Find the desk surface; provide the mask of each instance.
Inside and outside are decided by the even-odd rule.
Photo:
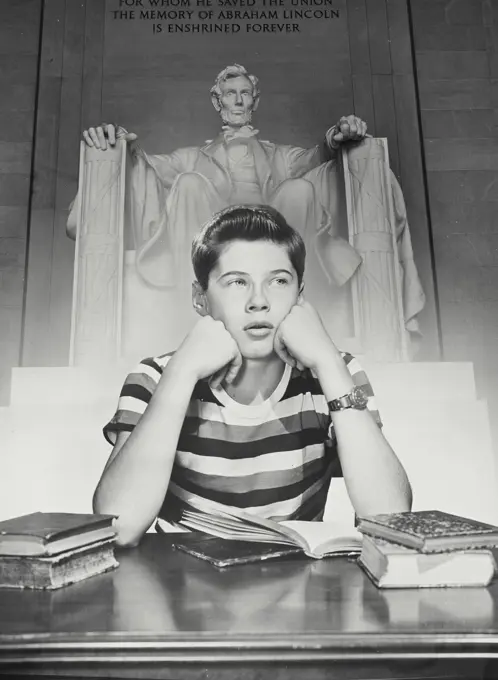
[[[139,548],[118,552],[119,569],[53,592],[0,590],[0,664],[40,660],[52,663],[66,659],[130,660],[207,662],[219,660],[280,662],[367,659],[426,659],[458,654],[463,658],[498,655],[498,581],[486,588],[379,591],[352,560],[337,558],[315,561],[299,557],[240,566],[221,571],[200,560],[172,548],[172,536],[147,534]]]

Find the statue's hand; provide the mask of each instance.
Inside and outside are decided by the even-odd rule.
[[[83,130],[83,138],[87,146],[103,150],[106,150],[109,146],[113,147],[118,139],[124,139],[129,142],[135,141],[137,139],[137,135],[133,133],[130,133],[122,127],[115,124],[109,124],[103,123],[97,127],[91,127],[87,130]]]
[[[367,123],[355,115],[342,116],[337,123],[327,131],[326,136],[327,142],[332,149],[337,149],[342,143],[350,141],[360,141],[365,138],[367,130]]]

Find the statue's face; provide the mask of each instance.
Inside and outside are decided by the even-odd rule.
[[[251,121],[252,112],[255,107],[255,100],[253,94],[253,86],[251,81],[247,78],[243,76],[236,76],[238,77],[230,78],[220,84],[221,96],[218,101],[218,107],[217,108],[224,123],[232,127],[240,127],[247,124]]]
[[[250,242],[242,240],[231,242],[225,246],[214,269],[210,273],[208,288],[205,294],[208,311],[214,319],[221,320],[236,342],[243,357],[247,359],[264,359],[274,355],[274,338],[279,325],[297,302],[299,294],[298,276],[291,262],[285,246],[266,241],[258,241]]]

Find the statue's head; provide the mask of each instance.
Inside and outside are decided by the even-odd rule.
[[[256,76],[250,75],[244,67],[238,64],[226,66],[217,76],[215,82],[210,91],[213,105],[220,115],[224,124],[234,127],[241,127],[251,121],[252,114],[258,106],[260,93]]]

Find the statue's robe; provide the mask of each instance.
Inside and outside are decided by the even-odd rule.
[[[149,155],[137,146],[132,151],[133,164],[130,179],[130,201],[137,272],[148,285],[165,288],[178,285],[183,278],[186,283],[191,282],[190,253],[192,238],[215,211],[239,202],[230,170],[227,145],[221,133],[217,138],[201,147],[187,147],[166,155]],[[322,288],[343,286],[352,276],[362,261],[361,256],[348,242],[342,172],[338,160],[325,160],[324,147],[317,146],[309,149],[277,144],[251,137],[247,142],[252,157],[260,190],[260,199],[242,201],[272,204],[282,212],[290,224],[300,232],[307,246],[307,268],[305,277],[310,301],[316,303],[314,292],[324,301],[328,292]],[[407,330],[418,333],[417,317],[425,303],[425,298],[414,261],[404,198],[395,176],[391,173],[395,225],[403,282],[404,319]],[[306,193],[306,183],[313,190]],[[295,203],[286,208],[293,199]]]

